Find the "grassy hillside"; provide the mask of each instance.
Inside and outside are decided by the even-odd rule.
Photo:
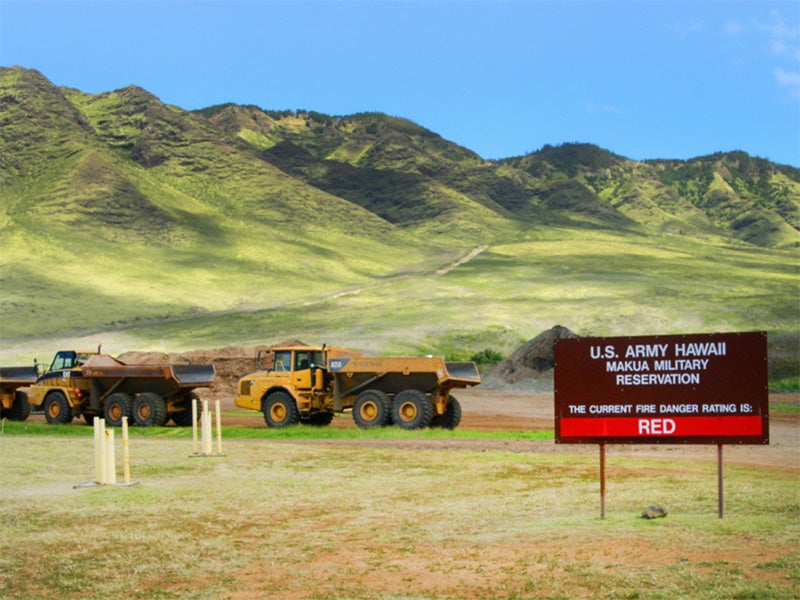
[[[2,97],[17,99],[4,105],[2,213],[2,338],[6,340],[69,332],[115,328],[153,319],[160,321],[215,310],[264,306],[334,290],[399,271],[421,269],[431,255],[455,253],[412,238],[397,227],[349,202],[302,183],[223,139],[190,114],[164,105],[137,87],[92,97],[73,90],[59,91],[33,71],[4,70]]]
[[[756,329],[790,333],[799,331],[800,171],[735,152],[684,161],[634,162],[587,143],[550,146],[524,157],[491,162],[407,120],[374,113],[335,117],[304,111],[271,111],[228,104],[191,113],[164,103],[136,86],[97,95],[56,87],[35,70],[0,68],[0,362],[50,354],[55,344],[104,342],[110,351],[243,345],[292,338],[351,345],[366,351],[464,354],[490,347],[505,353],[557,322],[583,334],[634,334]],[[451,271],[439,271],[478,247],[486,250]]]

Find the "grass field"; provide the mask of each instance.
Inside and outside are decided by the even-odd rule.
[[[440,276],[436,271],[454,257],[441,256],[424,271],[398,271],[338,285],[334,281],[296,283],[277,288],[265,273],[247,277],[241,265],[209,272],[188,269],[176,280],[163,271],[138,293],[114,297],[114,290],[95,289],[92,293],[105,300],[97,310],[83,311],[77,303],[63,311],[48,309],[47,314],[15,312],[13,332],[5,327],[2,362],[48,360],[58,345],[77,342],[92,348],[101,342],[112,355],[129,350],[173,351],[273,343],[288,339],[352,347],[368,353],[457,354],[468,356],[489,347],[506,355],[528,340],[558,323],[582,335],[627,335],[762,330],[797,334],[800,286],[796,251],[722,245],[672,236],[649,238],[588,231],[546,230],[536,239],[491,245],[473,259]],[[63,305],[61,289],[21,289],[18,303],[24,307],[23,295]],[[139,305],[142,318],[103,327],[102,319],[113,314],[121,304],[135,310]],[[130,267],[130,285],[148,277],[144,265]],[[25,329],[62,333],[20,337]],[[65,268],[63,277],[76,277]],[[98,274],[97,287],[105,280]]]
[[[694,459],[610,457],[608,465],[607,518],[599,519],[597,456],[559,451],[447,450],[359,445],[344,438],[333,444],[312,439],[225,439],[224,458],[191,458],[192,439],[134,434],[131,441],[133,487],[73,487],[94,478],[91,435],[32,435],[8,428],[0,437],[0,526],[0,596],[11,599],[53,597],[76,598],[294,599],[379,598],[386,600],[564,598],[699,599],[794,598],[800,588],[800,515],[796,469],[726,466],[726,516],[721,521],[716,514],[716,463]],[[639,518],[643,507],[655,501],[670,508],[667,518],[650,521]]]

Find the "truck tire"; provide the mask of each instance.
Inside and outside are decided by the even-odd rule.
[[[461,406],[458,400],[452,395],[450,395],[448,401],[447,407],[444,414],[434,416],[431,422],[431,427],[439,427],[446,429],[453,430],[457,428],[461,421],[462,413]]]
[[[123,393],[113,393],[105,401],[103,409],[103,415],[107,425],[113,427],[121,427],[123,417],[128,417],[129,421],[132,421],[133,399],[129,394]]]
[[[51,424],[67,424],[72,422],[73,418],[73,413],[72,408],[68,401],[66,396],[61,392],[56,391],[49,394],[44,401],[44,411],[47,422]]]
[[[162,426],[166,423],[167,417],[166,403],[162,397],[155,393],[148,392],[137,395],[133,402],[133,418],[136,425],[144,427],[155,426]]]
[[[353,419],[358,427],[362,429],[366,429],[382,427],[388,424],[391,420],[391,403],[389,397],[384,392],[374,389],[370,389],[360,393],[353,404],[352,413]]]
[[[416,429],[423,428],[429,425],[432,419],[434,410],[432,402],[426,396],[424,392],[414,389],[409,389],[400,392],[395,397],[392,404],[392,417],[395,424],[404,429]]]
[[[299,422],[299,413],[294,400],[288,393],[281,391],[277,391],[269,395],[263,405],[263,412],[266,424],[271,428],[281,428],[290,426]]]
[[[26,393],[18,390],[15,393],[15,398],[11,407],[3,412],[3,417],[13,421],[25,421],[31,413],[31,407]]]
[[[196,400],[198,405],[197,408],[197,417],[199,421],[201,415],[202,407],[200,400],[196,393],[190,391],[178,405],[178,407],[182,409],[171,414],[171,417],[176,426],[187,427],[192,426],[192,401]]]

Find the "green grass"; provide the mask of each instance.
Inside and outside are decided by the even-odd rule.
[[[315,439],[336,440],[359,440],[464,439],[553,439],[553,431],[524,432],[496,431],[492,432],[476,431],[466,429],[446,430],[434,428],[410,431],[394,427],[364,430],[360,429],[342,429],[327,427],[316,427],[301,425],[278,429],[273,429],[261,427],[263,422],[260,414],[252,413],[255,426],[251,428],[243,427],[223,428],[225,438],[269,440],[311,440]],[[76,422],[68,425],[51,425],[42,423],[3,421],[2,435],[93,436],[93,429],[85,424]],[[131,437],[192,438],[192,427],[170,427],[129,428]],[[350,415],[337,417],[350,419]]]
[[[0,439],[4,486],[0,487],[0,563],[0,594],[9,599],[38,597],[135,598],[233,598],[246,597],[431,599],[628,598],[655,600],[678,597],[706,599],[791,598],[800,584],[797,470],[730,465],[726,469],[726,519],[716,519],[715,461],[613,457],[608,460],[607,518],[600,521],[596,456],[533,452],[405,450],[305,443],[300,440],[235,440],[227,444],[225,457],[207,460],[189,458],[188,439],[136,438],[131,443],[133,487],[72,489],[93,476],[91,439],[83,437],[4,435]],[[668,506],[669,516],[652,522],[638,518],[643,507],[654,501]]]
[[[62,303],[63,293],[84,269],[80,262],[45,271],[50,283],[35,275],[39,269],[14,267],[24,285],[3,297],[3,362],[47,360],[66,337],[80,338],[87,347],[101,342],[112,355],[135,349],[169,351],[269,343],[290,339],[352,347],[368,353],[470,355],[488,348],[507,356],[524,341],[559,323],[582,335],[623,335],[765,330],[796,340],[800,276],[795,268],[797,252],[740,246],[722,246],[668,236],[657,238],[551,229],[537,239],[492,246],[471,261],[439,277],[435,269],[458,257],[440,255],[422,271],[421,264],[393,273],[355,278],[341,274],[308,278],[307,273],[323,274],[309,262],[302,269],[280,273],[282,285],[272,285],[268,273],[254,269],[255,277],[247,275],[256,258],[216,258],[211,250],[197,265],[193,254],[138,246],[137,257],[112,279],[103,277],[124,260],[112,250],[94,260],[95,267],[74,302]],[[798,371],[796,342],[781,344],[782,366],[775,382],[779,389],[791,389]],[[56,251],[34,238],[25,242],[51,264],[55,264]],[[91,294],[93,310],[85,311],[79,294]],[[22,337],[24,330],[38,333],[35,337]],[[78,235],[75,244],[90,244]]]

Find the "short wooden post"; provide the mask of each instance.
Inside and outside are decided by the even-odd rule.
[[[114,431],[113,429],[105,429],[105,471],[102,483],[105,485],[116,485],[116,473],[115,454]]]
[[[105,450],[104,446],[105,440],[105,420],[95,415],[93,424],[95,459],[95,483],[100,484],[104,481],[105,467]]]
[[[212,456],[212,442],[211,419],[207,400],[203,400],[202,423],[202,442],[203,454],[206,456]]]
[[[217,453],[222,456],[222,448],[221,425],[221,420],[220,401],[215,399],[216,432],[217,438]]]
[[[193,397],[192,402],[192,420],[193,442],[193,455],[199,455],[198,442],[198,438],[197,425],[198,417],[197,413],[198,409],[197,403],[197,399]]]
[[[126,485],[130,484],[130,464],[129,441],[128,417],[123,415],[122,420],[123,455],[123,480]]]

